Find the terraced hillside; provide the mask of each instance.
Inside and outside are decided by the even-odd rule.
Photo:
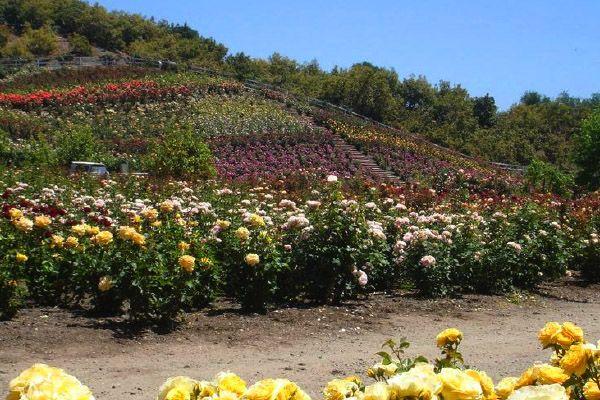
[[[358,176],[362,179],[399,183],[416,181],[442,190],[456,180],[458,174],[485,181],[498,175],[489,166],[427,143],[378,128],[361,120],[318,108],[301,99],[271,90],[253,90],[234,80],[211,77],[197,73],[162,73],[156,70],[133,67],[116,67],[45,71],[9,78],[0,83],[0,105],[3,109],[0,128],[7,132],[4,157],[16,166],[36,161],[41,146],[57,148],[64,144],[64,130],[88,130],[97,154],[70,154],[70,158],[55,161],[62,164],[92,156],[115,169],[126,160],[132,170],[153,172],[144,160],[153,143],[172,127],[189,126],[200,140],[207,143],[214,155],[217,173],[222,179],[242,181],[280,180],[291,175],[323,175],[334,174],[346,177]],[[431,177],[445,170],[442,182]]]

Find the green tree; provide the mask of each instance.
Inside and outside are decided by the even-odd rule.
[[[8,42],[10,38],[11,34],[11,32],[10,28],[6,25],[0,25],[0,49],[4,47]]]
[[[28,51],[35,56],[42,57],[50,55],[58,49],[58,39],[55,33],[48,26],[44,26],[38,29],[33,29],[27,28],[22,38]]]
[[[480,127],[488,128],[492,126],[496,123],[497,106],[496,106],[494,97],[493,97],[488,94],[484,96],[480,97],[475,97],[473,100],[473,112],[478,121]]]
[[[164,136],[156,140],[151,151],[146,158],[146,166],[158,175],[193,179],[213,177],[216,173],[214,166],[212,153],[209,148],[193,130],[191,127],[177,128],[168,128],[168,130]]]
[[[548,102],[549,98],[535,91],[526,91],[522,96],[520,100],[520,103],[526,105],[536,105],[544,102]]]
[[[581,129],[575,137],[575,145],[574,160],[579,168],[577,177],[578,183],[587,186],[591,191],[600,188],[600,108],[582,122]]]
[[[71,53],[77,56],[91,56],[93,51],[92,47],[89,41],[85,36],[78,34],[74,34],[69,37],[69,42],[71,46]]]

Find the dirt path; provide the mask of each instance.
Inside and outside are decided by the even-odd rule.
[[[14,321],[0,323],[0,397],[4,395],[7,382],[20,371],[35,362],[44,362],[64,368],[90,386],[99,400],[121,400],[125,398],[153,399],[160,384],[170,375],[187,375],[201,379],[210,379],[219,370],[233,370],[250,382],[265,377],[287,377],[297,382],[314,397],[320,398],[319,391],[330,378],[351,374],[364,375],[365,369],[377,359],[373,354],[384,340],[390,337],[406,336],[412,344],[408,353],[435,356],[434,337],[441,329],[451,326],[461,329],[466,334],[462,353],[470,364],[486,370],[496,379],[507,374],[517,374],[532,362],[545,360],[547,355],[541,351],[536,339],[537,330],[548,320],[573,320],[584,328],[590,339],[600,339],[600,286],[584,288],[561,284],[545,289],[554,296],[538,295],[509,300],[503,297],[468,296],[458,300],[425,301],[403,296],[372,295],[369,300],[350,303],[342,307],[297,308],[274,311],[265,316],[242,316],[222,304],[212,311],[190,315],[185,326],[175,332],[164,335],[151,332],[125,334],[109,321],[88,318],[57,309],[33,309],[22,311]]]

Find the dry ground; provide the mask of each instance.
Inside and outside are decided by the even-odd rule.
[[[10,379],[34,362],[43,362],[64,368],[90,386],[99,400],[121,400],[125,398],[153,399],[160,384],[169,376],[186,375],[207,380],[220,370],[233,370],[250,382],[266,377],[287,377],[297,382],[313,396],[319,398],[319,391],[330,378],[351,374],[364,375],[365,368],[377,360],[374,354],[386,338],[406,336],[412,344],[409,353],[435,357],[434,337],[441,329],[451,326],[461,329],[466,337],[462,347],[467,363],[486,370],[496,379],[507,374],[518,374],[530,363],[547,359],[536,341],[537,330],[548,320],[572,320],[581,325],[591,339],[600,339],[600,286],[579,287],[572,282],[562,282],[545,287],[536,295],[506,297],[484,296],[468,296],[452,300],[421,300],[405,295],[389,296],[378,294],[337,307],[289,308],[271,312],[266,315],[241,315],[226,302],[217,304],[214,309],[189,315],[186,323],[174,332],[163,334],[150,331],[131,332],[116,321],[91,318],[58,309],[26,309],[12,321],[0,323],[0,398]]]

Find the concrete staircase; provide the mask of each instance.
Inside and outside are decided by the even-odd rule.
[[[393,184],[399,184],[403,182],[392,172],[384,169],[375,162],[373,158],[361,152],[353,145],[349,143],[340,136],[338,135],[334,135],[334,145],[338,148],[346,152],[354,162],[355,162],[363,169],[372,175],[373,177],[378,178],[385,182]]]

